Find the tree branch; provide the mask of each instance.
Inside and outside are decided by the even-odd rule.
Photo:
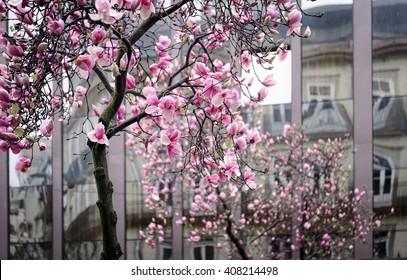
[[[93,70],[97,75],[105,87],[108,92],[109,92],[111,96],[114,94],[114,90],[112,86],[110,84],[102,69],[98,66],[96,65],[93,69]]]
[[[173,13],[179,9],[184,5],[189,2],[191,2],[194,0],[183,0],[179,2],[170,7],[166,10],[163,12],[159,13],[155,13],[148,18],[148,19],[144,21],[142,25],[129,36],[129,40],[132,46],[158,21],[168,16]]]

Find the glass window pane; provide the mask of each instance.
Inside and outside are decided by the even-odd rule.
[[[214,246],[205,246],[205,259],[208,260],[213,260],[214,258],[215,250]]]
[[[194,255],[194,260],[202,260],[202,258],[201,247],[196,247],[193,249]]]
[[[385,259],[392,259],[407,258],[407,228],[406,224],[407,186],[407,116],[406,112],[407,104],[407,81],[406,77],[407,65],[407,57],[404,50],[407,46],[407,26],[403,23],[407,9],[407,1],[392,1],[374,0],[373,5],[373,57],[373,105],[374,165],[382,167],[381,179],[378,193],[376,181],[374,184],[374,211],[379,215],[383,215],[381,226],[374,234],[374,258]]]
[[[353,63],[353,1],[341,0],[339,1],[320,1],[312,2],[303,0],[302,5],[307,13],[316,15],[324,12],[324,17],[303,17],[303,26],[311,26],[312,32],[310,37],[302,41],[302,73],[303,91],[302,98],[303,102],[302,121],[306,133],[315,138],[342,137],[346,133],[353,133],[353,77],[352,73]]]
[[[52,260],[52,242],[45,242],[43,243],[10,243],[9,249],[10,251],[9,259],[12,260]]]
[[[102,241],[93,241],[73,242],[65,241],[64,244],[64,259],[71,260],[95,260],[100,259],[100,255],[102,251],[102,247],[103,245]]]

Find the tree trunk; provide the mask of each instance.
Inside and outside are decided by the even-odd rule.
[[[88,144],[91,149],[93,158],[94,170],[94,177],[95,177],[98,194],[98,199],[97,204],[99,211],[102,230],[103,242],[103,248],[100,259],[105,260],[118,260],[122,254],[121,248],[117,238],[117,231],[116,227],[117,221],[117,215],[113,208],[113,202],[112,198],[113,190],[113,185],[109,178],[107,161],[106,146],[96,143],[88,142]]]
[[[228,222],[228,226],[227,227],[226,232],[232,242],[236,248],[239,254],[242,258],[244,260],[249,260],[251,259],[249,255],[247,254],[245,249],[238,238],[234,235],[232,227],[232,223],[230,219]]]

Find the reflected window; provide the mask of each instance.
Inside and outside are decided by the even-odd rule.
[[[172,258],[172,247],[171,240],[168,239],[163,242],[163,243],[159,245],[159,253],[160,251],[159,259],[162,260],[171,260]]]
[[[263,132],[268,132],[274,135],[278,135],[282,133],[284,125],[291,123],[291,104],[274,104],[272,105],[263,105],[262,126]]]
[[[334,99],[334,85],[329,83],[309,83],[307,86],[307,92],[309,96],[309,100],[329,100]]]
[[[281,116],[280,109],[279,107],[275,107],[273,110],[274,120],[274,122],[281,122],[282,120]]]
[[[381,259],[386,258],[390,256],[390,246],[391,232],[389,231],[379,231],[374,233],[374,247],[373,249],[374,253],[374,258],[379,259]]]
[[[381,117],[383,122],[388,117],[387,113],[388,115],[392,102],[394,94],[394,83],[392,79],[386,78],[377,78],[373,78],[372,88],[373,90],[373,109],[375,122],[378,122]]]
[[[373,78],[373,82],[372,86],[373,90],[373,95],[376,96],[381,97],[385,97],[394,95],[394,81],[388,78]]]
[[[391,200],[393,188],[394,180],[394,168],[391,159],[387,157],[375,153],[373,156],[373,188],[374,200],[375,206],[391,206]]]
[[[213,242],[214,241],[206,241],[208,242],[204,242],[201,244],[197,244],[192,247],[192,251],[193,259],[196,260],[214,260],[215,258],[215,246]]]

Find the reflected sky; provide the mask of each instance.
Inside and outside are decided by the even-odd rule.
[[[301,5],[303,9],[306,9],[314,7],[326,5],[343,4],[352,4],[353,2],[353,0],[319,0],[312,2],[314,1],[305,0],[300,1],[302,2]]]

